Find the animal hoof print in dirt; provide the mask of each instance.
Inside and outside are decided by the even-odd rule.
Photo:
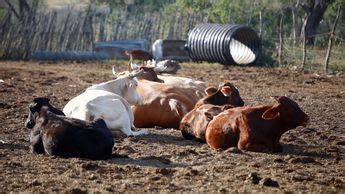
[[[297,163],[304,163],[302,164],[310,163],[314,163],[316,162],[314,158],[310,157],[306,157],[308,156],[304,157],[296,157],[289,160],[289,162],[294,164]]]
[[[265,178],[259,182],[261,183],[259,184],[265,185],[263,186],[274,187],[279,187],[279,185],[277,181],[273,180],[270,178]]]
[[[262,178],[258,176],[258,173],[254,172],[252,173],[250,173],[247,177],[247,181],[252,183],[253,184],[258,184]]]

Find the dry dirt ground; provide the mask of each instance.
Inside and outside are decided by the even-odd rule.
[[[299,127],[284,134],[281,140],[285,151],[276,154],[247,152],[237,153],[233,150],[220,151],[212,150],[206,145],[198,142],[184,139],[177,129],[149,129],[151,135],[117,139],[113,150],[114,158],[102,161],[96,161],[74,158],[67,159],[42,155],[29,154],[28,143],[29,130],[24,127],[30,101],[37,96],[48,96],[54,106],[61,108],[72,98],[92,84],[112,79],[111,63],[60,63],[14,62],[1,61],[0,66],[0,95],[0,191],[66,191],[70,192],[107,191],[113,192],[130,191],[199,191],[203,192],[216,191],[314,191],[318,192],[335,191],[345,193],[345,165],[344,161],[345,129],[345,78],[343,74],[327,75],[293,71],[286,69],[251,67],[231,67],[227,69],[217,64],[195,63],[182,64],[182,68],[177,75],[184,76],[206,81],[210,85],[217,85],[225,80],[231,80],[239,89],[242,97],[248,105],[266,103],[271,101],[269,97],[273,95],[286,95],[297,101],[302,108],[312,119],[306,127]],[[125,69],[125,61],[114,61],[120,71]],[[270,178],[279,184],[264,184],[264,178]],[[256,184],[256,180],[255,175],[263,179]]]

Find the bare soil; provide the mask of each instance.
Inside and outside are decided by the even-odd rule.
[[[52,104],[62,109],[66,103],[90,85],[112,79],[111,63],[50,63],[1,61],[0,66],[0,101],[0,191],[60,191],[77,193],[81,192],[100,191],[120,192],[127,191],[199,191],[203,192],[216,191],[294,191],[310,191],[323,192],[333,191],[344,193],[345,187],[345,165],[344,161],[345,129],[345,79],[342,74],[328,75],[294,71],[286,69],[255,67],[236,67],[224,68],[220,65],[204,63],[184,63],[177,75],[189,77],[205,81],[210,85],[217,85],[225,80],[231,80],[238,88],[247,105],[271,102],[270,96],[279,95],[286,95],[297,101],[304,111],[310,116],[311,120],[307,127],[298,127],[284,134],[281,140],[284,149],[283,153],[269,153],[239,152],[235,149],[220,151],[212,150],[207,145],[191,140],[185,140],[177,129],[149,129],[151,135],[116,139],[113,150],[114,158],[102,161],[96,161],[74,158],[69,159],[28,153],[29,131],[23,126],[28,112],[28,105],[35,96],[48,96],[51,100]],[[125,61],[114,61],[120,71],[125,69]],[[267,177],[274,181],[267,181]]]

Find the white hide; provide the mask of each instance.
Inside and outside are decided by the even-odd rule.
[[[131,130],[136,128],[133,126],[134,118],[130,105],[141,104],[141,99],[136,91],[137,81],[133,78],[128,78],[128,75],[119,77],[115,80],[94,85],[88,88],[82,93],[68,102],[64,108],[63,111],[66,116],[83,120],[94,120],[101,117],[105,122],[110,131],[114,134],[116,130],[120,130],[128,136],[134,136],[148,134],[148,130],[134,131]]]
[[[152,45],[152,52],[153,58],[157,60],[158,59],[162,58],[163,56],[163,49],[162,51],[163,40],[161,39],[159,39],[155,41]]]
[[[165,60],[154,63],[154,71],[157,73],[170,73],[174,74],[178,71],[177,70],[181,69],[181,67],[177,61],[169,59],[168,59],[166,60]]]

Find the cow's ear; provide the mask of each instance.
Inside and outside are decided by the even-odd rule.
[[[224,96],[230,96],[231,94],[231,87],[229,86],[224,86],[222,87],[221,88],[221,92],[222,92]]]
[[[279,111],[279,107],[277,106],[273,106],[273,107],[267,110],[262,114],[262,118],[265,120],[271,120],[276,118],[280,115]]]
[[[39,116],[40,114],[37,112],[36,111],[33,115],[34,120],[36,120]]]
[[[213,87],[208,87],[205,89],[205,93],[209,96],[212,95],[217,92],[217,88]]]
[[[204,112],[204,115],[207,121],[211,121],[213,118],[213,116],[208,112]]]
[[[234,108],[234,106],[232,105],[225,105],[222,107],[222,111],[232,108]]]
[[[32,113],[36,112],[36,109],[38,104],[36,103],[31,103],[29,107],[29,108]]]

